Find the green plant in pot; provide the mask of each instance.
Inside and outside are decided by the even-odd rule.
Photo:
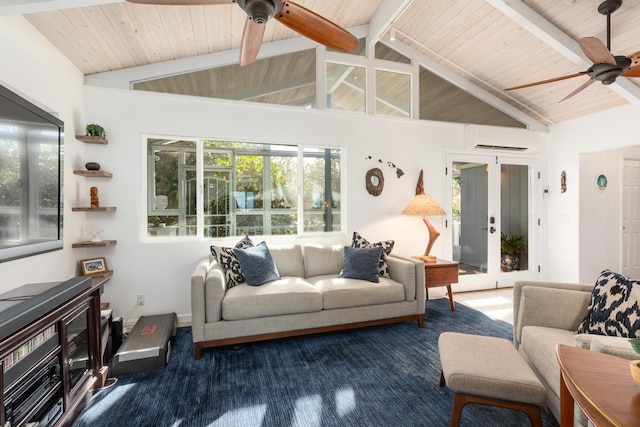
[[[97,124],[90,124],[86,125],[86,134],[89,136],[93,136],[101,138],[105,138],[105,132],[103,127]]]
[[[501,270],[507,272],[520,269],[521,256],[526,253],[527,243],[524,235],[516,235],[512,233],[506,234],[501,232]]]
[[[632,376],[636,383],[640,384],[640,360],[631,360],[630,363],[630,369]],[[636,353],[640,354],[640,331],[636,332],[636,337],[629,339],[630,344]]]

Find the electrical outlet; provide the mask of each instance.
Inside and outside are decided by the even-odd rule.
[[[136,301],[136,305],[139,306],[143,306],[145,302],[145,298],[144,294],[137,294]]]

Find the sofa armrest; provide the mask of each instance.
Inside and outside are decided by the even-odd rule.
[[[608,354],[630,360],[636,360],[640,359],[640,355],[634,351],[630,343],[627,338],[604,336],[596,336],[591,340],[590,349],[592,351]]]
[[[564,330],[575,331],[586,315],[591,293],[582,291],[548,287],[525,286],[520,289],[520,300],[517,309],[517,322],[515,318],[515,306],[514,310],[514,345],[519,346],[522,329],[527,326],[537,326],[555,328]]]
[[[513,296],[513,341],[516,348],[519,346],[519,342],[522,326],[519,321],[520,315],[522,289],[525,287],[534,287],[544,289],[555,289],[576,291],[588,293],[590,297],[594,284],[565,283],[559,282],[532,281],[517,281],[514,283]],[[552,303],[554,302],[545,300],[543,304]],[[584,313],[582,316],[586,316],[586,307]]]
[[[405,288],[405,297],[407,301],[411,301],[416,300],[423,303],[425,299],[424,272],[424,263],[417,259],[394,255],[390,255],[386,257],[389,268],[389,273],[391,278],[396,281],[403,284]]]
[[[204,341],[204,327],[205,323],[213,321],[221,320],[222,302],[226,289],[224,274],[222,267],[216,262],[207,257],[200,260],[197,264],[191,276],[191,288],[192,332],[194,342]]]

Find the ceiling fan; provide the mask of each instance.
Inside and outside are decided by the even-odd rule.
[[[266,24],[272,17],[292,30],[316,42],[340,51],[347,52],[353,51],[358,45],[358,39],[343,28],[323,17],[291,1],[271,0],[126,0],[132,3],[155,5],[187,6],[192,5],[224,5],[237,3],[248,15],[244,28],[240,50],[240,66],[251,64],[257,57],[263,38]]]
[[[619,76],[630,77],[640,77],[640,51],[627,56],[614,56],[611,52],[610,46],[611,42],[611,34],[610,30],[611,18],[611,14],[617,10],[622,4],[622,0],[607,0],[599,5],[598,12],[607,16],[607,45],[605,46],[602,41],[594,37],[588,37],[582,38],[579,42],[580,47],[583,52],[593,63],[591,67],[584,71],[568,75],[516,86],[504,89],[507,91],[520,89],[555,82],[585,75],[589,75],[589,79],[579,87],[564,98],[560,102],[570,98],[583,90],[596,81],[600,81],[603,85],[608,85],[614,82]]]

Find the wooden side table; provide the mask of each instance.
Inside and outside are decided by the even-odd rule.
[[[428,288],[435,287],[446,286],[447,289],[450,306],[451,311],[455,311],[454,301],[452,296],[451,283],[458,283],[458,263],[456,262],[439,259],[435,262],[425,263],[425,281],[426,295],[428,300]]]
[[[608,426],[640,426],[640,385],[636,384],[632,378],[629,365],[630,361],[610,355],[591,351],[566,345],[558,344],[556,350],[557,358],[559,362],[561,379],[560,388],[560,427],[574,427],[574,403],[578,405],[594,425],[599,427]]]

